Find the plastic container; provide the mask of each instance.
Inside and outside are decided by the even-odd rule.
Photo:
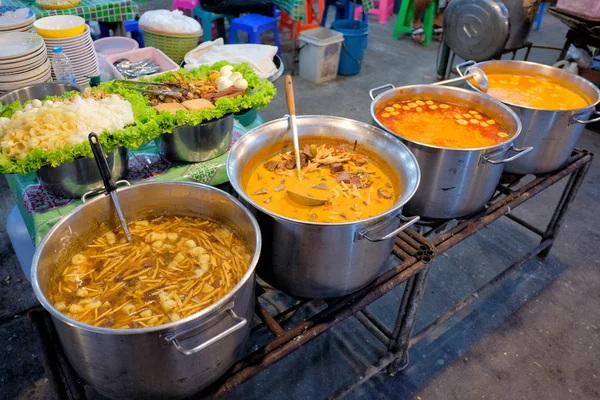
[[[299,36],[300,41],[303,42],[300,52],[299,59],[299,73],[302,78],[318,84],[332,80],[337,76],[342,44],[344,39],[342,34],[327,28],[321,27],[301,32]]]
[[[97,53],[106,55],[107,56],[126,52],[138,49],[140,44],[135,40],[127,37],[114,36],[100,39],[93,42],[95,50]]]
[[[151,47],[146,47],[144,48],[122,53],[110,55],[106,57],[106,62],[108,63],[108,67],[116,79],[124,79],[123,75],[118,71],[114,65],[115,61],[121,58],[125,58],[132,62],[142,61],[140,60],[150,59],[157,63],[161,70],[160,72],[150,75],[143,75],[147,77],[164,73],[164,72],[175,71],[179,69],[179,66],[172,60],[164,54],[161,50]]]
[[[354,75],[360,72],[364,54],[368,44],[368,24],[362,21],[346,20],[337,20],[332,23],[332,29],[342,33],[344,37],[344,41],[340,58],[338,74],[343,75]]]
[[[76,78],[73,67],[67,55],[63,51],[62,47],[57,46],[52,49],[52,61],[51,59],[52,68],[55,78],[55,82],[62,83],[76,83]]]

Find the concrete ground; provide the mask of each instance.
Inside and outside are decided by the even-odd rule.
[[[551,253],[545,260],[535,260],[525,265],[518,277],[510,279],[488,298],[479,300],[461,317],[451,320],[447,331],[437,338],[426,338],[410,350],[410,367],[393,378],[380,373],[349,396],[354,399],[600,399],[600,270],[600,256],[596,246],[599,238],[600,215],[597,211],[600,188],[600,167],[596,161],[591,168]],[[384,347],[355,320],[348,320],[238,388],[229,398],[260,399],[320,399],[346,383],[383,353]],[[329,114],[370,122],[368,89],[386,83],[404,85],[434,81],[437,44],[425,48],[415,45],[408,37],[398,41],[391,40],[393,21],[382,27],[372,19],[369,46],[361,74],[318,86],[297,77],[294,81],[298,114]],[[435,260],[417,322],[417,331],[486,282],[537,243],[537,238],[507,219],[502,219]],[[0,399],[24,398],[52,399],[39,357],[39,349],[25,313],[37,304],[29,284],[24,278],[4,229],[0,237]],[[547,222],[564,186],[562,181],[516,210],[515,214],[541,227]],[[561,46],[567,29],[547,14],[539,32],[532,32],[530,39],[537,45]],[[370,310],[389,324],[393,323],[402,288],[397,288],[371,306]],[[281,80],[276,83],[280,93],[263,115],[266,120],[280,117],[286,112]],[[5,219],[15,200],[2,179],[0,186],[0,217]],[[586,130],[578,146],[597,153],[600,146],[600,135]],[[530,60],[552,64],[558,53],[546,50],[533,50]],[[247,346],[250,351],[267,338],[258,337]]]

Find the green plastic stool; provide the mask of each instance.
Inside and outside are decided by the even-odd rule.
[[[414,0],[403,0],[399,11],[393,34],[393,39],[398,40],[401,33],[405,33],[412,34],[412,26],[411,26],[414,15]],[[430,45],[433,36],[434,24],[434,19],[439,6],[439,1],[435,0],[427,8],[424,13],[422,25],[424,32],[424,40],[423,45]]]
[[[230,23],[233,18],[233,16],[221,14],[216,14],[205,10],[200,6],[196,6],[193,10],[192,17],[200,19],[203,31],[203,42],[209,41],[213,41],[212,32],[212,25],[213,21],[221,18],[229,20]],[[223,29],[223,32],[218,33],[225,39],[225,29]]]

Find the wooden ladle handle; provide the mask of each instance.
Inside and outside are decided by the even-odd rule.
[[[285,88],[288,111],[290,115],[295,115],[296,113],[294,95],[294,91],[293,86],[292,79],[291,75],[286,75],[285,78]]]

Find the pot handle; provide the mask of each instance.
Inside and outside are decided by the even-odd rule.
[[[411,226],[415,224],[420,218],[419,216],[411,217],[413,218],[406,217],[399,213],[397,217],[401,220],[406,222],[396,229],[390,233],[384,236],[379,236],[373,237],[368,235],[370,228],[368,228],[358,234],[362,237],[372,242],[377,242],[387,240],[395,236],[402,231]]]
[[[533,147],[531,146],[523,148],[517,148],[511,145],[511,146],[508,151],[512,151],[518,153],[511,157],[504,159],[496,160],[492,160],[490,159],[491,155],[485,156],[483,157],[483,161],[492,164],[496,165],[497,164],[501,164],[513,161],[528,153],[533,150]]]
[[[390,89],[394,89],[395,87],[394,85],[390,84],[386,84],[381,86],[373,88],[374,89],[369,90],[369,95],[372,101],[373,100],[374,100],[376,96],[375,93],[384,89],[388,90]]]
[[[180,341],[180,337],[185,336],[197,328],[195,327],[185,330],[164,336],[164,340],[168,343],[172,344],[181,355],[189,356],[197,353],[217,342],[229,335],[245,326],[247,323],[246,319],[238,316],[233,310],[233,303],[230,303],[223,312],[228,314],[234,322],[232,326],[224,331],[197,346],[190,349],[185,348]]]
[[[461,68],[466,67],[474,66],[478,63],[477,62],[473,60],[468,60],[470,61],[467,61],[457,64],[455,68],[457,72],[460,77],[464,77],[464,76],[466,72],[466,70],[465,70],[464,74],[462,70],[461,72]]]
[[[582,120],[577,118],[573,116],[572,118],[573,120],[574,121],[581,124],[586,124],[591,123],[600,122],[600,117],[595,118],[590,120]],[[600,111],[596,110],[594,110],[593,114],[598,115],[600,115]]]
[[[82,202],[84,203],[89,199],[87,198],[92,197],[107,192],[104,186],[100,188],[85,192],[81,198]],[[116,182],[115,183],[115,184],[117,188],[121,185],[130,186],[131,184],[129,181],[125,180],[120,180]]]

